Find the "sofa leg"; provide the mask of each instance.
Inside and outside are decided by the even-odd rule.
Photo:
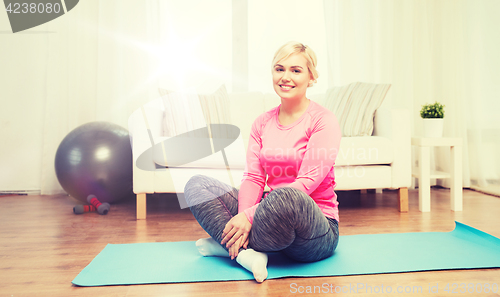
[[[136,195],[137,196],[136,214],[136,219],[138,220],[142,220],[146,219],[146,204],[147,206],[146,199],[146,193],[141,193]]]
[[[399,188],[398,194],[399,202],[399,211],[402,212],[408,212],[408,188],[406,187],[402,187],[404,188]]]

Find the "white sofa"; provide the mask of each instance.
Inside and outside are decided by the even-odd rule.
[[[153,161],[155,153],[150,150],[155,143],[157,148],[166,138],[161,136],[164,115],[161,100],[154,100],[132,114],[129,121],[129,129],[133,150],[134,165],[133,172],[133,189],[137,197],[137,219],[146,219],[146,194],[159,193],[176,193],[182,199],[183,185],[195,174],[209,175],[232,184],[239,189],[245,166],[245,153],[252,123],[258,115],[280,104],[278,95],[250,92],[229,94],[231,124],[236,126],[242,131],[237,140],[225,149],[226,158],[229,160],[230,168],[226,168],[221,152],[217,152],[202,160],[181,167],[171,168],[159,168]],[[410,119],[408,111],[399,109],[392,109],[389,102],[384,102],[375,114],[373,135],[360,137],[342,137],[341,146],[335,165],[336,190],[377,189],[399,189],[399,210],[403,212],[408,211],[408,188],[411,184],[411,166]],[[325,95],[316,95],[308,98],[324,105]],[[185,147],[186,152],[194,148]],[[138,166],[140,157],[142,164]],[[185,207],[180,199],[181,206]]]

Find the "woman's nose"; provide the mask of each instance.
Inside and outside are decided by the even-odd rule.
[[[286,81],[290,81],[290,75],[288,71],[286,71],[283,73],[282,80]]]

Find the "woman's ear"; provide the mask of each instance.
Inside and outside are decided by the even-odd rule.
[[[317,81],[314,77],[312,73],[309,71],[310,79],[309,84],[308,82],[308,87],[312,87],[314,83],[318,82]]]

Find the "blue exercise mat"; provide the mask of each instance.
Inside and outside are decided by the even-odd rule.
[[[304,277],[373,274],[454,269],[491,268],[500,267],[500,239],[456,221],[456,228],[450,232],[437,232],[359,235],[341,236],[335,254],[329,258],[315,263],[296,263],[280,253],[269,253],[268,279],[288,277]],[[194,242],[166,242],[160,243],[108,244],[82,272],[71,283],[80,286],[93,286],[168,283],[213,281],[252,280],[254,276],[234,261],[221,257],[202,257],[198,252]]]

